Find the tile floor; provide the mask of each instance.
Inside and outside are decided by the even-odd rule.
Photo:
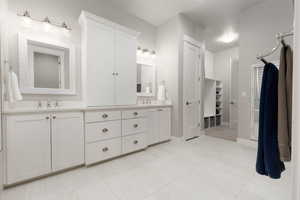
[[[88,168],[82,168],[5,190],[1,200],[117,200],[228,200],[290,200],[291,172],[289,165],[281,180],[272,180],[268,178],[257,175],[254,170],[255,162],[256,150],[233,142],[207,136],[203,136],[190,142],[175,141],[155,146],[141,152],[137,153]]]
[[[220,126],[212,128],[205,130],[205,135],[213,137],[215,137],[227,140],[233,141],[237,141],[238,134],[236,129],[229,128],[229,126],[221,125],[223,126]]]

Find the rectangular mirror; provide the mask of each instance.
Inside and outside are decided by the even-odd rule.
[[[155,66],[153,65],[147,64],[137,63],[137,92],[138,96],[155,96],[156,79],[155,74],[156,76]]]
[[[20,71],[20,86],[22,93],[33,94],[50,94],[71,95],[75,94],[75,88],[74,53],[75,51],[73,45],[52,40],[48,40],[36,37],[19,34],[19,49]]]

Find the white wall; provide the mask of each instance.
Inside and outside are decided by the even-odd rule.
[[[17,37],[17,32],[24,29],[20,24],[21,19],[15,15],[18,13],[22,13],[26,9],[30,11],[32,17],[42,19],[46,16],[49,16],[50,20],[61,23],[61,22],[66,21],[72,28],[71,35],[67,39],[73,42],[76,46],[76,68],[77,76],[76,83],[77,95],[68,97],[58,96],[30,95],[25,95],[24,100],[33,100],[42,99],[44,100],[50,98],[67,101],[81,101],[82,97],[80,71],[81,71],[80,58],[80,27],[78,21],[79,14],[83,9],[110,20],[135,30],[141,32],[139,39],[139,46],[153,50],[156,50],[156,27],[111,5],[109,1],[93,0],[25,0],[9,0],[8,8],[10,12],[9,18],[10,29],[8,30],[9,34],[10,52],[10,59],[15,71],[18,72]]]
[[[179,60],[178,61],[179,51],[179,28],[177,18],[175,18],[162,25],[158,27],[157,36],[157,74],[157,78],[158,82],[165,81],[168,92],[169,97],[173,104],[172,117],[172,136],[180,136],[178,123],[179,125],[179,96],[178,92],[179,88],[178,78],[179,74],[178,66]]]
[[[224,89],[223,98],[223,109],[224,107],[223,114],[223,121],[228,123],[229,121],[229,115],[230,115],[229,111],[230,91],[230,60],[231,58],[236,59],[238,59],[239,55],[239,51],[238,47],[234,47],[234,48],[227,49],[223,51],[217,52],[214,53],[214,66],[215,76],[217,80],[221,80],[223,84],[223,91]]]
[[[251,76],[251,65],[257,63],[256,56],[257,54],[273,48],[276,43],[275,37],[276,33],[289,31],[293,26],[293,18],[292,1],[280,0],[267,0],[248,9],[243,12],[240,17],[240,26],[239,24],[240,35],[239,46],[240,44],[239,85],[239,138],[249,139],[251,135],[250,123],[250,109],[251,99],[250,94],[251,88],[250,84]],[[279,60],[279,51],[272,56],[266,59],[270,61],[275,60]],[[245,96],[242,94],[245,93]]]
[[[3,21],[5,18],[5,17],[7,9],[7,0],[0,0],[0,68],[3,64],[3,60],[2,41]],[[1,120],[2,114],[0,117],[0,199],[1,197],[3,182],[4,175],[3,174],[4,167],[3,166],[3,151],[2,125],[2,118]],[[2,96],[1,94],[0,101],[0,110],[2,113]],[[0,86],[0,92],[2,95],[2,81],[1,79]],[[2,74],[0,74],[0,77],[2,77]]]
[[[170,99],[171,99],[173,104],[172,123],[172,132],[173,136],[179,137],[183,136],[183,123],[182,125],[183,109],[182,107],[183,103],[183,82],[182,84],[183,76],[183,36],[187,35],[197,40],[201,40],[201,32],[202,28],[194,23],[184,15],[180,14],[163,24],[159,26],[157,30],[157,42],[158,60],[157,59],[158,66],[157,68],[158,72],[158,81],[166,80],[166,85],[169,92]]]

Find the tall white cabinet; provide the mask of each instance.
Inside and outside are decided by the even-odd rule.
[[[88,106],[121,105],[125,105],[136,104],[137,95],[136,94],[136,60],[137,38],[139,33],[122,26],[109,21],[87,12],[83,11],[79,20],[82,30],[82,73],[84,97]]]

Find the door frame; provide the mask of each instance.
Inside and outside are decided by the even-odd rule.
[[[203,54],[205,47],[204,43],[198,41],[190,36],[185,35],[183,36],[182,47],[182,73],[184,69],[184,48],[185,42],[193,46],[194,46],[200,50],[198,54],[199,58],[199,65],[203,64]],[[200,123],[199,132],[195,137],[200,136],[203,124],[203,104],[202,100],[203,94],[203,84],[201,84],[200,92],[200,103],[199,105],[201,108],[198,114],[199,114],[200,117],[199,122]],[[183,100],[184,99],[183,94],[184,89],[183,85],[183,81],[184,77],[182,75],[182,106],[181,104],[182,111],[182,115],[184,115],[184,111],[185,103]],[[182,116],[182,130],[183,138],[184,140],[189,139],[189,136],[185,134],[184,129],[184,116]],[[198,66],[197,72],[198,71],[199,72],[200,67]],[[203,68],[201,72],[202,74],[203,72]]]
[[[229,108],[229,122],[228,122],[231,129],[233,127],[231,118],[232,118],[231,106],[230,102],[232,101],[231,93],[232,95],[232,86],[231,88],[232,80],[232,64],[234,59],[238,60],[238,58],[233,58],[231,55],[230,58],[230,63],[229,78],[229,99],[228,97],[229,102],[228,103],[230,104],[228,108]],[[237,100],[236,104],[238,107],[238,90],[237,93],[237,97],[236,102]],[[237,118],[236,122],[235,122],[237,126],[235,127],[238,127],[238,120]],[[236,69],[239,70],[239,67]]]
[[[293,81],[293,118],[292,133],[300,133],[300,123],[294,123],[300,121],[300,86],[299,88],[300,82],[300,56],[294,56]],[[293,179],[292,186],[292,200],[300,199],[300,134],[293,134],[292,147],[292,175]],[[294,55],[298,55],[300,52],[300,0],[295,0],[294,9],[294,21],[295,19],[294,26]]]

